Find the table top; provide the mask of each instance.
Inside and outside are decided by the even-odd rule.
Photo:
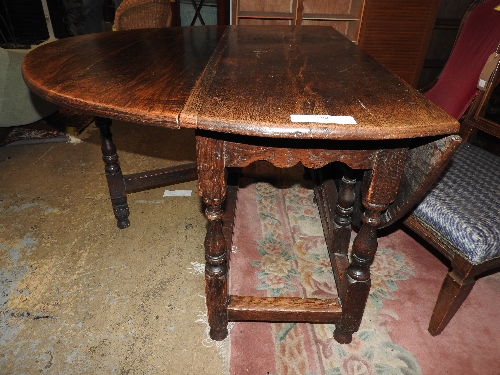
[[[280,138],[357,140],[400,139],[457,133],[460,127],[456,121],[382,66],[353,43],[332,28],[323,26],[206,26],[198,27],[131,30],[87,35],[63,39],[40,46],[29,53],[23,61],[23,75],[28,86],[40,96],[57,104],[100,116],[173,128],[186,127],[246,135]],[[321,119],[314,122],[291,122],[291,114],[308,115],[352,116],[357,124],[323,123]]]

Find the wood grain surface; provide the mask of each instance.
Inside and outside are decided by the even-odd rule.
[[[188,127],[237,134],[277,138],[354,140],[397,139],[456,133],[459,124],[331,27],[313,26],[208,26],[203,27],[130,30],[68,38],[43,45],[28,54],[23,63],[23,73],[27,84],[35,93],[55,103],[101,116],[168,127]],[[291,123],[290,114],[308,114],[353,116],[358,125],[308,123]]]
[[[457,132],[458,123],[332,28],[319,26],[245,26],[228,28],[217,50],[204,71],[201,84],[197,86],[181,116],[181,126],[231,133],[279,138],[361,140],[410,138]],[[307,123],[291,123],[290,114],[307,114],[353,116],[358,125]]]
[[[99,116],[139,123],[145,123],[168,127],[179,127],[178,116],[224,31],[225,26],[210,26],[212,27],[168,28],[129,30],[92,34],[58,40],[36,48],[23,61],[23,76],[30,89],[43,98],[65,107],[69,107]]]

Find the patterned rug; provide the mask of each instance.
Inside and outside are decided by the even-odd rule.
[[[0,146],[29,144],[55,142],[67,142],[71,140],[71,136],[79,134],[93,121],[93,117],[85,114],[68,109],[62,108],[60,110],[49,116],[34,123],[15,127],[4,128],[0,128]]]
[[[432,337],[426,330],[436,297],[447,270],[443,263],[407,233],[400,229],[379,238],[379,249],[372,268],[372,286],[362,325],[350,345],[340,345],[333,338],[334,325],[323,324],[244,322],[236,322],[230,331],[230,374],[316,375],[413,374],[499,374],[500,356],[496,348],[500,346],[500,326],[490,323],[498,321],[497,314],[500,309],[500,274],[485,277],[479,280],[471,294],[447,328],[440,336]],[[232,253],[230,267],[230,290],[233,295],[335,297],[337,292],[324,241],[318,212],[313,201],[313,192],[307,182],[300,179],[302,172],[300,168],[287,172],[280,172],[267,165],[258,175],[267,175],[267,179],[246,178],[239,192]]]

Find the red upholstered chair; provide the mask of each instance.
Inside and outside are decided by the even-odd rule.
[[[468,142],[462,142],[453,156],[449,167],[423,200],[407,218],[404,223],[448,258],[451,262],[451,271],[446,275],[429,324],[429,332],[435,336],[444,329],[473,288],[476,277],[485,271],[500,267],[500,158]],[[486,105],[493,90],[499,84],[500,78],[498,59],[492,66],[491,75],[487,75],[484,81],[484,90],[478,90],[478,81],[489,56],[499,51],[500,39],[500,0],[475,1],[462,23],[460,32],[451,55],[437,83],[424,95],[461,122],[461,136],[466,141],[479,129],[500,138],[500,124],[485,118]]]
[[[500,6],[500,1],[488,0],[490,1],[475,1],[468,10],[462,22],[457,40],[445,67],[435,85],[425,93],[425,96],[456,119],[460,119],[467,109],[478,92],[477,88],[478,78],[488,58],[496,49],[500,41],[498,36],[500,32],[500,11],[494,9]]]

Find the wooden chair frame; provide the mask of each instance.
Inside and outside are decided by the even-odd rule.
[[[410,215],[404,220],[404,224],[430,244],[451,261],[451,270],[446,276],[438,296],[431,318],[428,329],[432,335],[437,335],[442,332],[470,293],[478,276],[486,272],[500,267],[500,257],[475,265],[465,258],[459,255],[459,251],[434,230]],[[500,137],[500,125],[493,122],[484,117],[485,108],[493,90],[500,82],[500,62],[494,70],[487,84],[485,91],[479,91],[462,120],[460,135],[465,141],[473,139],[478,130],[484,131],[496,137]],[[500,51],[500,44],[496,51],[497,55]]]

